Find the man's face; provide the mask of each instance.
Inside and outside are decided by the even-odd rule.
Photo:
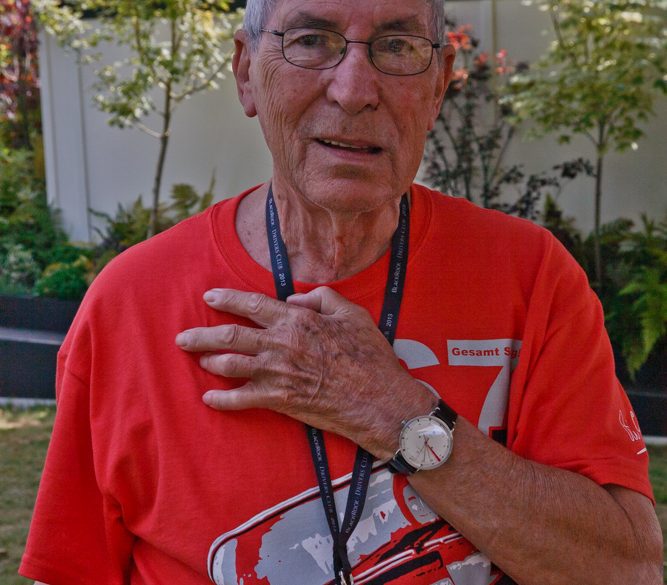
[[[248,116],[257,115],[274,162],[273,180],[277,191],[287,188],[301,194],[309,202],[333,211],[368,212],[406,192],[419,167],[427,134],[437,117],[448,79],[453,55],[448,48],[442,61],[434,54],[430,67],[422,74],[411,76],[391,76],[378,71],[368,59],[368,45],[350,44],[343,62],[330,70],[310,70],[297,67],[287,62],[282,55],[280,37],[264,32],[257,52],[251,52],[245,41],[244,33],[238,33],[236,40],[235,72],[241,101]],[[411,34],[433,39],[430,8],[426,0],[280,0],[264,28],[280,31],[296,27],[315,27],[333,30],[352,40],[368,41],[385,34]]]

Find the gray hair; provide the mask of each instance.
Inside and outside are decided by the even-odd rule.
[[[247,0],[243,27],[248,35],[251,49],[254,50],[258,47],[261,36],[261,30],[269,19],[275,7],[278,0]],[[445,39],[446,23],[444,5],[446,0],[424,0],[431,6],[433,26],[434,42],[443,42]]]

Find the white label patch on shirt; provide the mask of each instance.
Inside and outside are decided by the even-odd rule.
[[[505,366],[509,365],[513,370],[520,355],[521,341],[510,339],[490,339],[486,340],[447,340],[449,366]]]

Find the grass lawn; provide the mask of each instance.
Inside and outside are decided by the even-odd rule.
[[[16,574],[24,544],[43,462],[53,422],[54,412],[53,408],[38,408],[19,411],[11,409],[0,408],[0,584],[5,585],[27,585],[27,581]],[[667,447],[649,448],[651,459],[651,479],[658,504],[657,510],[666,540],[667,538]]]
[[[16,410],[0,408],[0,584],[5,585],[24,585],[30,582],[16,575],[28,529],[30,519],[55,412],[53,408],[40,408],[25,410]]]

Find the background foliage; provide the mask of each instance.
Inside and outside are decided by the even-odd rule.
[[[592,144],[595,163],[595,184],[593,193],[595,225],[593,233],[594,265],[592,284],[600,291],[604,282],[604,268],[601,250],[601,215],[604,161],[608,152],[638,148],[638,141],[643,135],[642,125],[653,113],[653,104],[658,95],[667,93],[667,1],[659,0],[537,0],[539,7],[549,14],[555,39],[549,50],[532,69],[517,72],[504,101],[512,110],[517,119],[531,122],[530,134],[539,136],[554,133],[561,143],[569,143],[574,135],[584,136]]]
[[[39,91],[39,78],[37,56],[37,31],[28,0],[0,0],[0,120],[0,144],[19,149],[31,149],[33,130],[40,126]]]
[[[642,134],[640,123],[650,115],[653,100],[664,91],[664,26],[646,6],[656,1],[596,3],[571,0],[567,2],[541,2],[544,9],[550,11],[557,41],[532,70],[527,63],[512,64],[504,50],[493,57],[481,51],[470,27],[450,23],[449,41],[458,49],[453,80],[425,153],[424,178],[445,192],[466,198],[480,205],[539,221],[554,233],[584,267],[603,304],[610,336],[619,358],[619,371],[629,382],[654,352],[664,356],[667,348],[667,245],[666,218],[657,221],[644,216],[640,227],[625,218],[597,226],[590,235],[581,234],[574,219],[565,217],[557,202],[563,185],[579,176],[595,178],[597,193],[603,179],[601,158],[610,149],[636,148]],[[597,166],[580,158],[529,173],[521,164],[507,165],[503,158],[514,140],[524,133],[534,136],[556,131],[564,143],[574,133],[589,132],[593,142],[601,125],[604,142],[596,152]],[[571,62],[570,50],[575,52],[578,60]],[[629,66],[639,58],[639,67]],[[598,93],[605,93],[602,105]],[[606,36],[612,26],[614,34]]]
[[[425,154],[424,177],[432,185],[446,193],[463,197],[483,207],[495,209],[534,220],[538,218],[540,202],[546,194],[557,195],[564,184],[581,173],[592,174],[592,169],[587,161],[579,159],[556,165],[550,169],[528,173],[522,164],[505,165],[505,156],[512,143],[519,135],[518,125],[509,106],[501,103],[501,96],[517,71],[527,70],[528,63],[511,63],[505,50],[500,50],[496,56],[479,50],[479,42],[469,25],[458,26],[450,19],[448,40],[457,50],[457,59],[453,77],[434,130],[430,133]]]
[[[638,227],[630,219],[621,218],[602,225],[599,237],[601,258],[607,268],[599,296],[605,310],[606,327],[619,358],[618,370],[626,383],[634,381],[635,375],[653,354],[655,362],[664,369],[667,352],[667,213],[662,219],[656,220],[643,215]],[[553,199],[547,198],[542,216],[542,222],[569,250],[592,278],[594,273],[595,251],[593,233],[584,236],[577,227],[574,219],[566,217]]]
[[[189,185],[174,185],[170,204],[158,203],[153,222],[153,207],[144,207],[140,197],[130,208],[119,207],[116,217],[98,214],[104,220],[98,245],[70,243],[61,225],[59,214],[47,204],[42,153],[37,58],[37,32],[31,4],[24,0],[0,0],[0,57],[3,61],[0,83],[0,292],[19,294],[36,294],[71,300],[81,299],[93,278],[110,259],[128,247],[208,206],[212,200],[213,180],[207,193],[200,196]],[[203,44],[214,43],[229,34],[229,27],[221,27],[212,38],[212,28],[220,23],[211,16],[208,25],[200,30],[193,14],[184,15],[192,3],[105,3],[98,1],[85,3],[86,9],[115,9],[106,28],[88,32],[79,12],[75,12],[71,6],[60,6],[53,2],[40,2],[45,17],[76,50],[91,50],[109,35],[118,32],[110,23],[131,11],[135,18],[123,21],[134,23],[140,42],[147,43],[143,57],[155,60],[138,65],[126,80],[111,79],[112,71],[123,69],[120,63],[100,74],[108,81],[108,95],[100,94],[100,104],[112,114],[111,121],[116,124],[140,124],[140,118],[156,107],[152,101],[151,88],[171,83],[172,98],[178,102],[199,91],[211,87],[226,63],[226,56],[221,49],[211,49]],[[178,25],[191,27],[176,34],[175,42],[179,49],[178,54],[171,63],[167,54],[170,45],[161,45],[151,37],[159,23],[163,23],[166,11],[173,18],[181,18]],[[208,3],[209,11],[224,11],[224,3]]]

